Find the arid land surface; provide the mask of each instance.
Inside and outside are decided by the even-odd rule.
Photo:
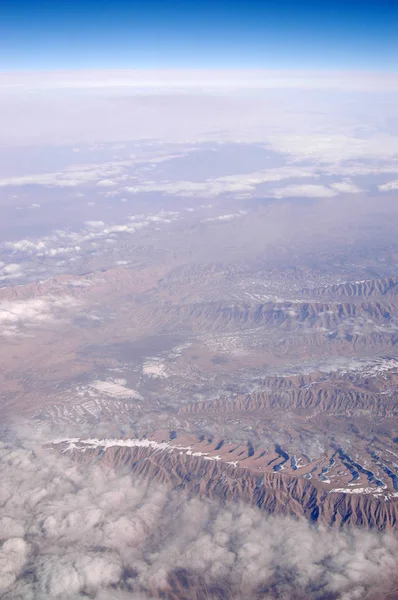
[[[309,208],[293,206],[299,229],[277,231],[287,207],[259,201],[246,210],[239,207],[224,220],[221,206],[212,218],[208,207],[200,208],[200,218],[174,205],[160,212],[133,236],[121,230],[109,248],[68,265],[61,273],[7,285],[0,290],[2,341],[2,417],[5,421],[23,417],[35,423],[51,423],[66,439],[56,447],[82,460],[99,459],[113,465],[130,465],[135,472],[214,497],[242,499],[271,511],[301,515],[330,524],[364,524],[382,529],[396,526],[398,500],[397,357],[398,325],[398,279],[394,272],[395,246],[380,238],[378,251],[369,253],[362,223],[357,233],[339,235],[340,223],[322,223],[310,241],[302,241]],[[91,231],[104,226],[93,221]],[[34,259],[42,265],[51,258]]]

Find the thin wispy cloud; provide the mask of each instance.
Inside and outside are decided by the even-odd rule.
[[[320,185],[313,185],[310,184],[306,185],[292,185],[272,190],[269,195],[276,198],[291,198],[295,197],[308,198],[329,198],[337,196],[338,194],[337,190],[332,189],[328,187]]]
[[[247,211],[242,210],[236,213],[229,213],[207,218],[202,221],[206,223],[215,222],[229,222],[244,216],[247,214]]]

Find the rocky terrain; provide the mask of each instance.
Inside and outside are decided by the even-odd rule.
[[[197,441],[187,446],[178,443],[175,437],[172,442],[159,442],[145,438],[138,440],[96,440],[68,440],[57,442],[54,446],[79,461],[91,461],[122,469],[128,468],[137,474],[205,497],[247,502],[272,513],[299,517],[303,515],[312,521],[328,525],[358,525],[381,529],[394,528],[397,523],[396,504],[394,500],[398,494],[387,490],[387,486],[375,477],[374,473],[355,462],[340,447],[330,460],[317,465],[314,460],[302,466],[300,457],[291,457],[278,446],[271,452],[256,450],[250,445],[232,444],[224,445],[222,441]],[[344,485],[341,481],[345,478],[345,487],[331,487],[329,478],[334,476],[334,485]],[[395,474],[385,465],[381,465],[382,470]],[[365,483],[359,481],[360,474],[368,478]],[[280,472],[287,460],[290,468]],[[319,470],[319,479],[309,475]],[[301,475],[294,473],[300,469]]]
[[[20,359],[31,354],[31,324],[20,319],[21,335],[13,338],[4,390],[2,410],[5,414],[24,400],[23,411],[38,421],[87,432],[99,429],[101,437],[74,436],[56,447],[77,459],[130,469],[140,475],[214,498],[243,500],[271,512],[299,515],[330,525],[364,525],[381,529],[396,527],[398,502],[398,398],[397,393],[398,361],[395,357],[396,319],[393,278],[298,291],[294,301],[275,300],[263,303],[187,302],[178,305],[162,299],[164,280],[158,272],[120,270],[56,279],[3,290],[3,303],[32,304],[34,311],[47,304],[53,311],[46,334],[46,317],[39,332],[43,341],[20,372]],[[95,309],[103,319],[101,328],[86,325],[99,293],[121,309],[107,320],[102,305]],[[63,354],[55,353],[54,319],[64,331]],[[60,298],[71,308],[70,325],[57,321]],[[214,271],[194,268],[204,290]],[[72,364],[74,376],[65,377]],[[135,329],[135,343],[129,333]],[[188,295],[192,281],[188,276]]]
[[[350,255],[350,263],[336,262],[326,248],[310,257],[307,249],[296,247],[294,262],[278,247],[268,245],[256,231],[257,216],[244,215],[244,225],[238,230],[232,221],[224,224],[222,232],[208,233],[209,245],[201,247],[204,226],[190,221],[183,227],[167,216],[167,233],[147,230],[134,244],[124,237],[111,253],[97,253],[55,275],[7,285],[0,289],[0,333],[2,337],[1,414],[4,423],[14,423],[23,418],[52,430],[46,445],[77,460],[116,467],[205,497],[246,502],[271,513],[301,516],[329,526],[358,525],[382,530],[396,528],[398,516],[398,285],[389,244],[380,249],[378,273],[373,258],[362,244],[340,245],[340,253]],[[129,258],[115,262],[115,255]]]

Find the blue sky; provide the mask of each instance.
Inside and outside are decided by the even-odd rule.
[[[85,68],[177,68],[182,67],[215,68],[320,68],[398,71],[398,0],[365,1],[351,0],[320,1],[282,0],[246,1],[207,0],[168,2],[157,0],[132,1],[70,0],[2,0],[0,4],[0,70],[70,69]]]

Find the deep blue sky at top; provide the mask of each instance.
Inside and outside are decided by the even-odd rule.
[[[320,68],[398,71],[398,0],[361,1],[357,0],[264,0],[260,2],[253,0],[198,0],[194,1],[128,0],[0,0],[0,70],[70,69],[85,68],[286,68]]]

